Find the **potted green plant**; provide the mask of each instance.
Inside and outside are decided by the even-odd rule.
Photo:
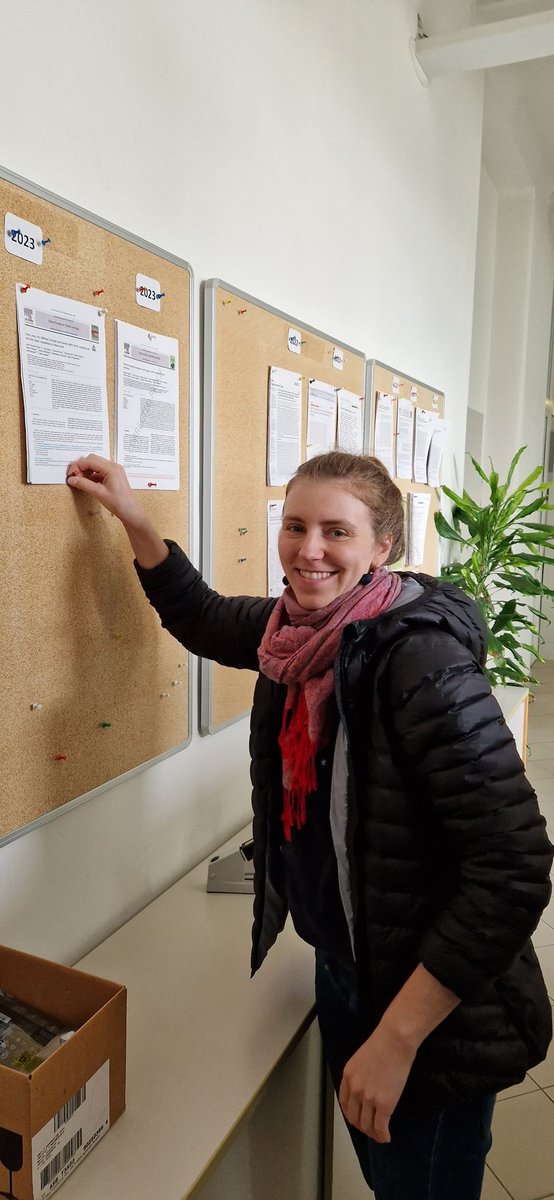
[[[500,483],[492,462],[490,475],[470,456],[475,470],[488,487],[489,497],[484,505],[477,504],[464,489],[462,497],[445,485],[442,489],[453,503],[451,523],[440,513],[435,514],[435,525],[440,536],[459,545],[460,558],[442,567],[441,576],[458,585],[476,600],[486,622],[489,636],[489,658],[486,670],[492,686],[509,684],[521,686],[538,682],[530,676],[523,652],[544,662],[532,640],[536,637],[542,644],[537,621],[549,619],[535,606],[542,595],[554,598],[554,591],[543,582],[541,569],[545,563],[554,564],[554,527],[536,519],[554,508],[548,501],[547,492],[554,482],[537,482],[544,471],[539,465],[518,485],[510,489],[515,468],[527,446],[523,446],[514,454],[505,483]]]

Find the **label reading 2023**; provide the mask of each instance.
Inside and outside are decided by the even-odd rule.
[[[38,265],[42,265],[43,249],[43,234],[41,228],[11,213],[5,213],[5,248],[9,253]]]

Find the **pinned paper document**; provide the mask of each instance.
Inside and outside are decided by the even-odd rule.
[[[27,449],[27,480],[35,484],[65,484],[67,466],[72,460],[93,453],[109,458],[109,440],[106,371],[105,316],[96,306],[45,292],[19,282],[16,286],[16,301]]]
[[[117,461],[125,467],[131,486],[136,489],[179,490],[179,345],[176,339],[117,320],[117,391],[116,395]]]
[[[341,387],[338,391],[337,449],[354,454],[361,454],[363,450],[363,398]]]
[[[375,449],[375,455],[383,464],[391,476],[394,474],[393,435],[393,418],[395,397],[386,393],[378,392],[376,406],[374,443]]]
[[[309,459],[319,454],[328,452],[335,448],[337,416],[337,397],[335,388],[331,385],[311,378],[308,388],[307,445],[307,458]]]
[[[407,536],[406,559],[410,566],[415,567],[420,566],[424,563],[426,532],[431,496],[429,492],[410,492],[408,496],[407,521]]]
[[[415,407],[411,399],[399,398],[397,404],[397,427],[396,450],[396,477],[411,481],[413,474],[414,419]]]
[[[434,487],[439,487],[441,482],[441,467],[447,429],[447,422],[443,419],[434,414],[434,425],[430,445],[427,466],[427,480],[428,484]]]
[[[427,462],[431,440],[435,424],[435,414],[431,411],[420,408],[416,408],[413,480],[417,483],[427,483]]]
[[[286,484],[298,468],[301,460],[301,419],[302,385],[301,375],[295,372],[272,366],[269,373],[267,483],[271,486],[281,486]]]
[[[278,547],[278,538],[281,527],[284,502],[280,500],[269,500],[267,504],[267,565],[268,597],[279,597],[284,590],[283,577],[283,569],[279,558]]]

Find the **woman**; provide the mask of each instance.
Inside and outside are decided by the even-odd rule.
[[[175,543],[163,541],[149,523],[120,466],[91,455],[67,468],[70,487],[93,494],[122,520],[133,547],[140,581],[169,631],[193,652],[230,666],[259,669],[251,721],[255,862],[255,891],[252,967],[256,971],[290,913],[298,933],[316,948],[316,998],[325,1051],[364,1176],[379,1200],[478,1200],[496,1092],[522,1079],[528,1067],[544,1058],[551,1034],[551,1007],[529,938],[549,898],[552,852],[532,789],[484,673],[485,629],[475,604],[457,588],[422,575],[398,574],[385,570],[402,553],[404,521],[400,493],[377,459],[332,452],[303,463],[287,487],[279,549],[288,584],[281,599],[224,598],[211,591]]]

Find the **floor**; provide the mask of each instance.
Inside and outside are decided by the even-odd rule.
[[[544,1063],[533,1069],[521,1084],[500,1094],[496,1106],[493,1127],[493,1146],[489,1155],[481,1200],[554,1200],[554,1044]],[[537,793],[541,810],[546,819],[550,839],[554,842],[554,661],[537,666],[534,673],[542,685],[534,688],[534,697],[529,710],[527,774]],[[541,920],[533,939],[541,964],[551,1000],[554,1005],[554,896]]]

